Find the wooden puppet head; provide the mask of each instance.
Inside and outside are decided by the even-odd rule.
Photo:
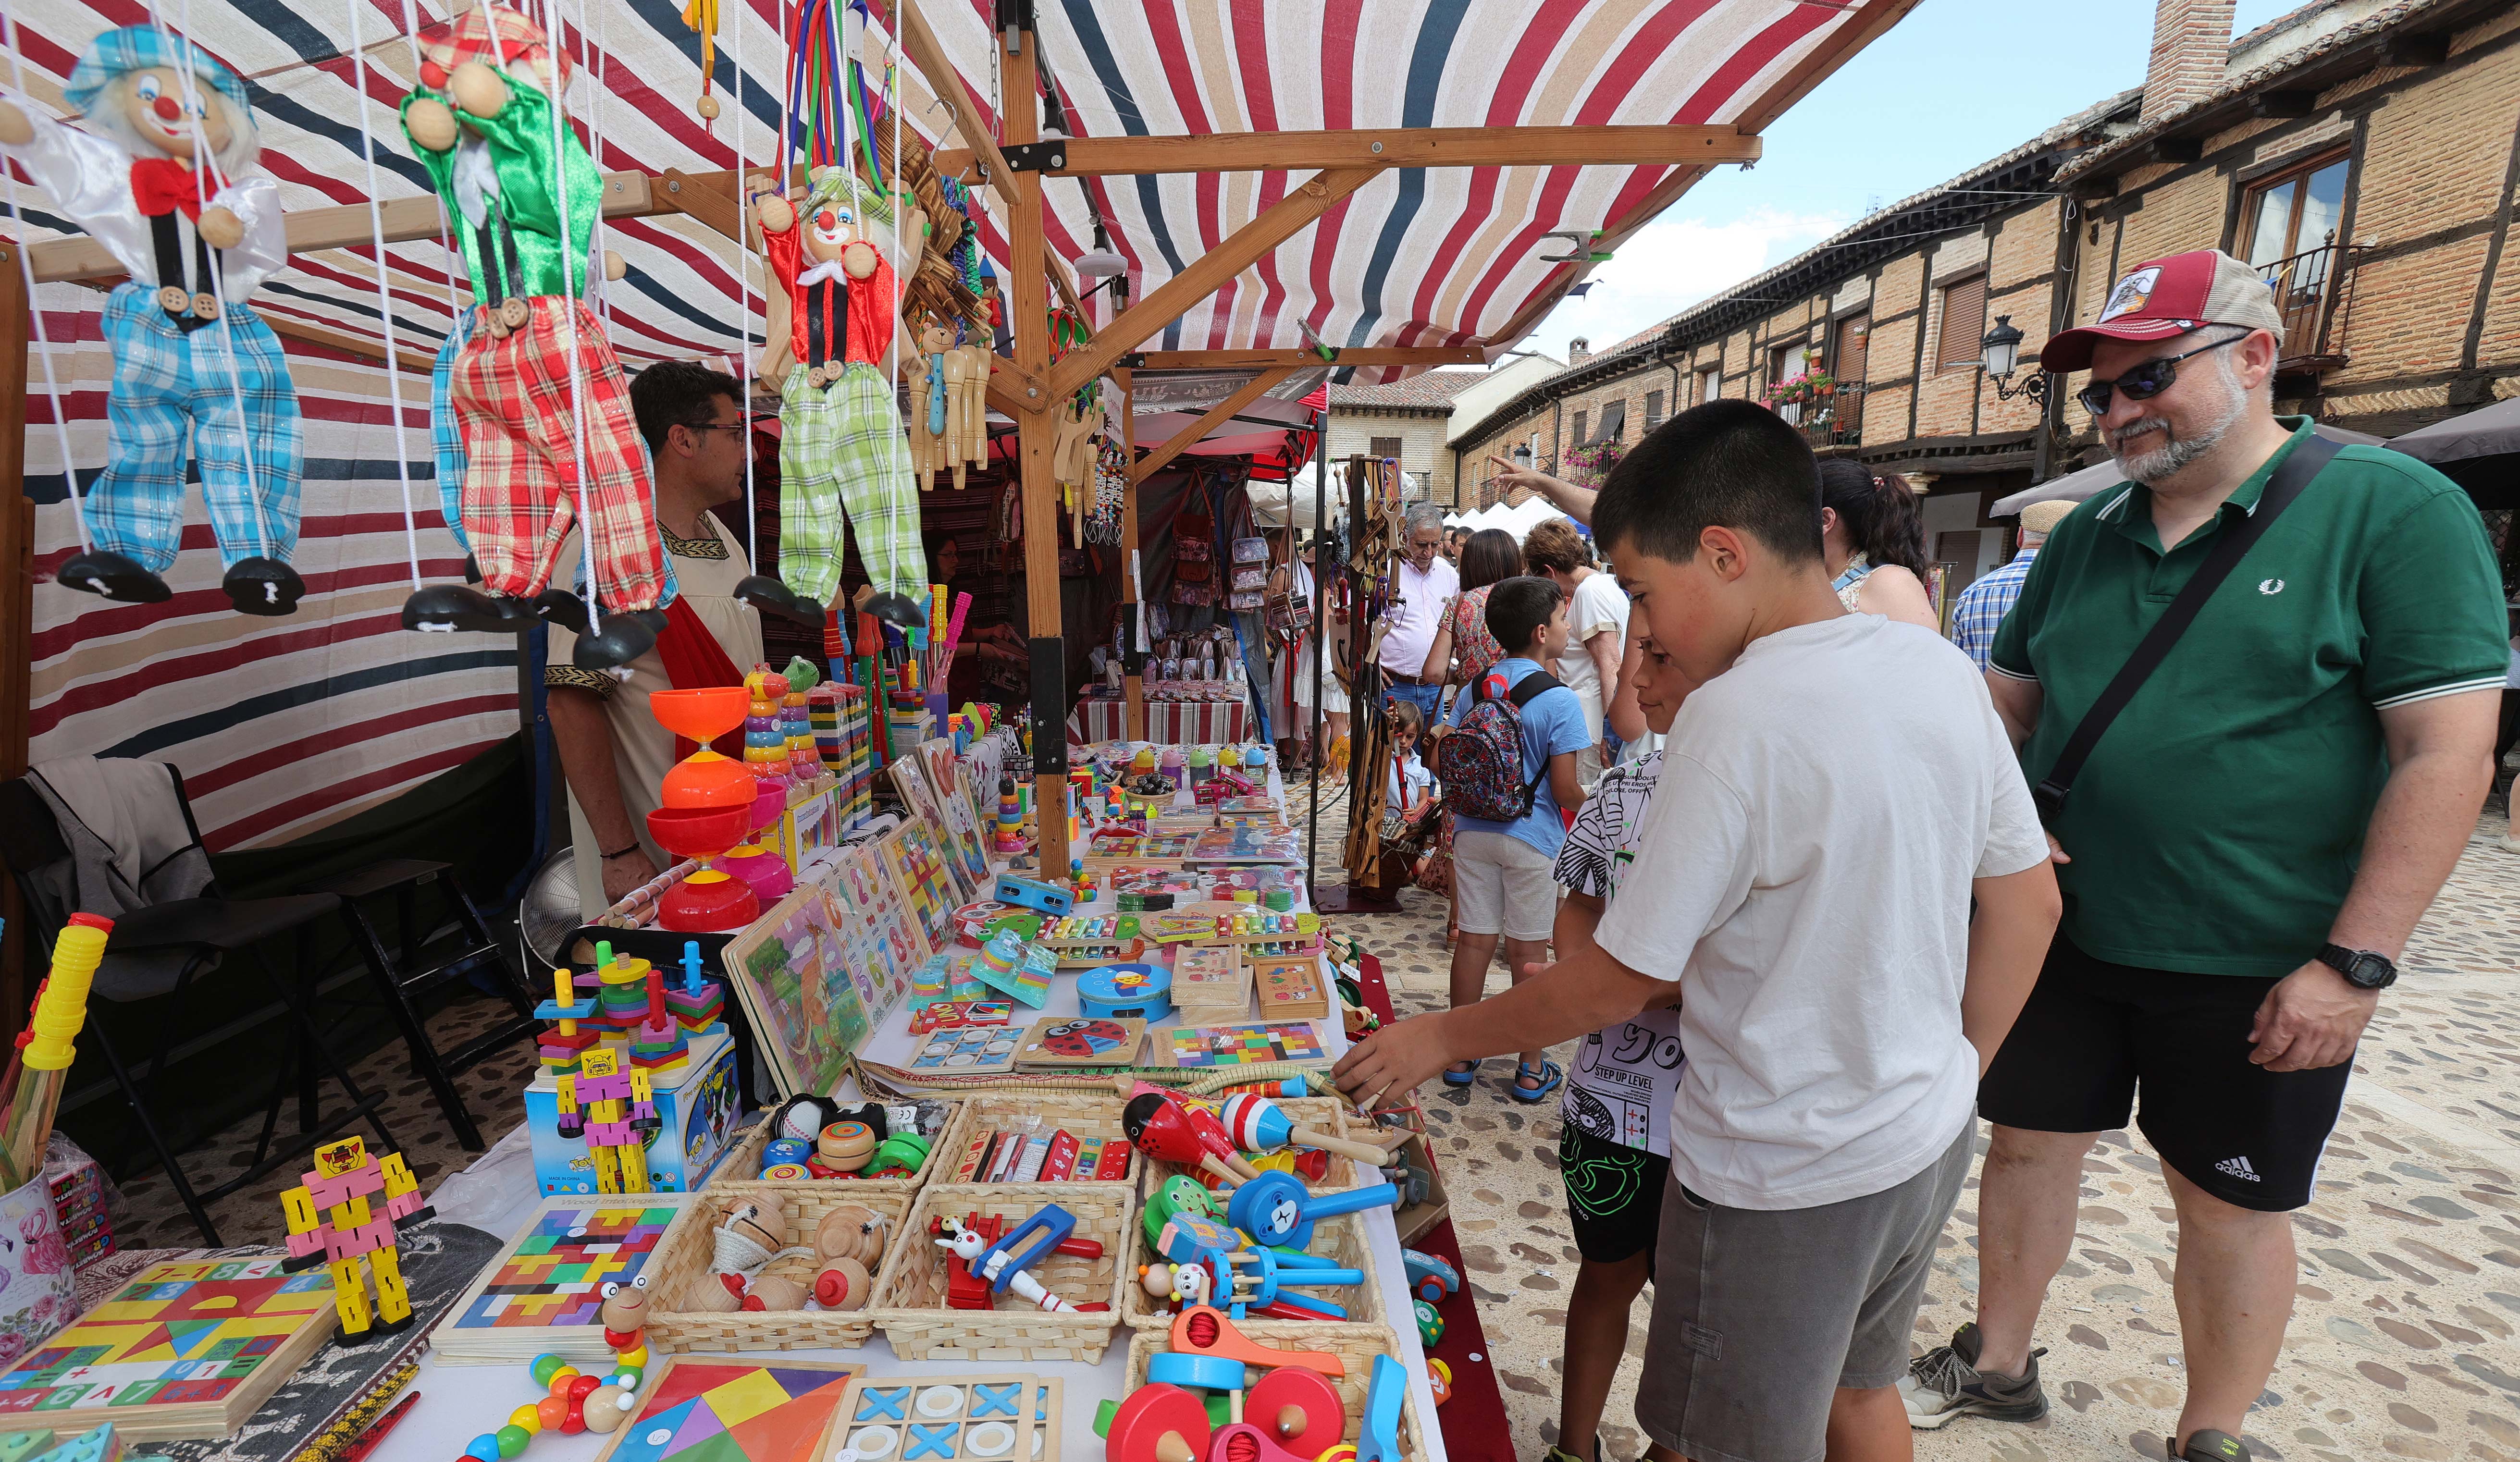
[[[244,84],[229,68],[191,43],[162,36],[150,24],[134,24],[102,32],[83,52],[64,89],[65,101],[81,111],[89,128],[119,143],[136,157],[166,157],[190,163],[196,148],[196,124],[221,177],[234,177],[257,159],[259,143]]]

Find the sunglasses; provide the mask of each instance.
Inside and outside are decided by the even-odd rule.
[[[2115,392],[2122,390],[2131,401],[2143,401],[2155,397],[2175,382],[2177,362],[2247,339],[2248,331],[2241,335],[2217,340],[2182,353],[2142,363],[2108,380],[2092,380],[2075,397],[2092,417],[2097,418],[2109,410]]]

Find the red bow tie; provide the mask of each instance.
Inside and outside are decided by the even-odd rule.
[[[171,159],[153,158],[134,161],[129,175],[136,205],[145,217],[162,216],[178,208],[198,224],[202,205],[200,188],[192,170]]]

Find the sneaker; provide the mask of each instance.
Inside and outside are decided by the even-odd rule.
[[[2191,1435],[2183,1450],[2177,1450],[2176,1437],[2164,1438],[2165,1449],[2179,1462],[2251,1462],[2251,1454],[2246,1444],[2236,1438],[2211,1429],[2201,1429]]]
[[[2015,1377],[1978,1370],[1975,1363],[1980,1348],[1979,1328],[1972,1322],[1958,1329],[1950,1345],[1937,1348],[1911,1361],[1910,1374],[1897,1385],[1912,1429],[1938,1429],[1961,1417],[1973,1415],[2013,1422],[2030,1422],[2044,1416],[2048,1408],[2039,1382],[2038,1359],[2046,1350],[2033,1350],[2025,1374]]]

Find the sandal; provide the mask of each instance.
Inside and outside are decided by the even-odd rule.
[[[1544,1060],[1538,1069],[1526,1063],[1517,1063],[1516,1079],[1508,1088],[1508,1094],[1518,1101],[1527,1104],[1535,1104],[1562,1085],[1563,1072],[1556,1062]],[[1526,1076],[1540,1079],[1540,1085],[1535,1087],[1524,1087],[1520,1083]]]
[[[1466,1066],[1467,1070],[1458,1070],[1448,1067],[1442,1074],[1442,1080],[1446,1085],[1464,1087],[1473,1085],[1483,1062],[1476,1060],[1459,1064]]]

